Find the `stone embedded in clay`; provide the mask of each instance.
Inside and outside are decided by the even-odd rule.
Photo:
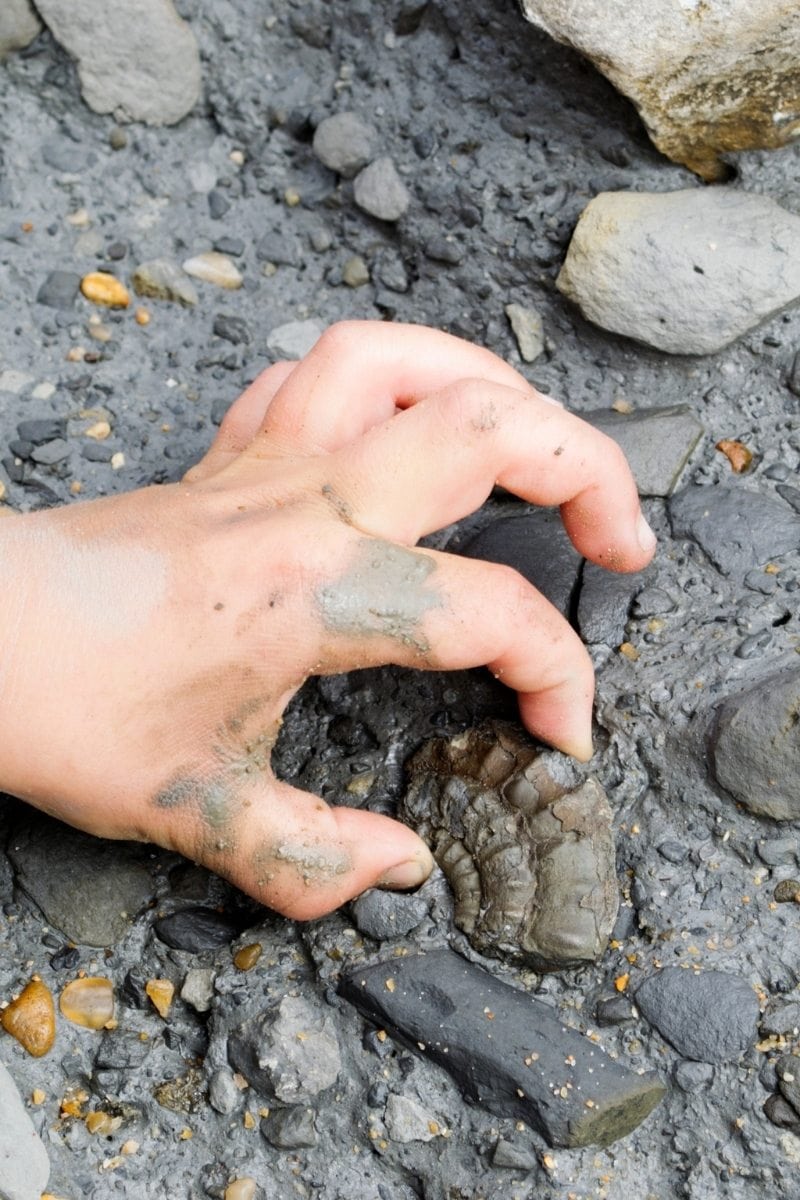
[[[601,785],[593,777],[572,789],[554,779],[537,750],[511,727],[497,723],[426,744],[410,762],[410,785],[402,803],[401,815],[427,842],[455,893],[455,922],[479,952],[522,962],[538,970],[557,970],[596,960],[605,950],[617,913],[619,901],[611,811]]]
[[[52,994],[47,986],[39,979],[32,979],[21,992],[3,1011],[0,1019],[3,1029],[18,1041],[28,1053],[34,1057],[43,1057],[52,1047],[55,1040],[55,1009]]]
[[[653,142],[667,157],[684,164],[708,181],[726,177],[721,155],[729,152],[789,145],[800,131],[800,9],[794,0],[628,0],[624,3],[577,4],[572,0],[520,0],[525,17],[555,38],[584,54],[637,106]]]
[[[112,981],[103,977],[83,977],[74,980],[66,985],[61,994],[59,1004],[62,1014],[70,1021],[81,1026],[97,1030],[104,1028],[114,1017],[114,991]]]
[[[0,60],[13,51],[25,48],[41,30],[41,23],[28,0],[3,0],[0,10]]]

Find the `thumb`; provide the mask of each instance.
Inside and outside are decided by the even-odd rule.
[[[323,916],[367,889],[375,886],[398,889],[412,888],[426,880],[434,864],[430,850],[410,828],[386,816],[344,807],[330,807],[322,799],[275,780],[269,785],[268,794],[253,798],[236,836],[235,862],[206,861],[207,865],[264,904],[290,918],[304,920]]]

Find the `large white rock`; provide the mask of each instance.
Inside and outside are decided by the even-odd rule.
[[[788,144],[800,131],[800,4],[795,0],[520,0],[526,17],[559,41],[568,44],[587,56],[638,108],[652,138],[662,153],[686,165],[709,181],[725,176],[720,153],[755,148],[773,148]]]
[[[141,121],[153,125],[174,124],[189,112],[200,96],[201,78],[199,52],[192,30],[177,14],[170,0],[37,0],[37,9],[55,37],[77,61],[83,95],[88,105],[98,113],[114,113],[117,119]]]
[[[28,0],[3,0],[0,4],[0,60],[12,51],[26,47],[38,34],[42,27]]]
[[[598,325],[673,354],[705,354],[715,352],[800,298],[800,219],[768,198],[729,188],[697,188],[668,193],[603,192],[590,202],[579,219],[557,282],[558,289],[578,305],[586,318]]]
[[[0,1196],[5,1200],[38,1200],[45,1188],[49,1177],[50,1167],[46,1151],[24,1106],[13,1079],[4,1065],[0,1062]]]

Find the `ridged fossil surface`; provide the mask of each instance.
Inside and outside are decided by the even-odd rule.
[[[604,951],[617,914],[619,901],[611,811],[602,787],[591,777],[572,791],[552,777],[539,753],[510,726],[494,722],[448,739],[430,740],[409,762],[410,785],[402,803],[401,816],[425,838],[455,893],[455,921],[479,953],[516,960],[539,970],[557,970],[596,960]]]

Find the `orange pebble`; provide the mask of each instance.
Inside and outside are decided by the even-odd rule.
[[[110,273],[104,272],[92,272],[83,277],[81,284],[81,290],[84,296],[93,303],[107,307],[126,308],[130,303],[130,296],[126,287]]]
[[[716,443],[715,448],[725,454],[731,465],[732,470],[736,473],[744,473],[750,466],[753,459],[753,454],[744,444],[735,440],[723,439]]]
[[[236,967],[242,971],[248,971],[256,964],[262,953],[263,947],[261,943],[253,943],[240,948],[236,953],[233,960]]]
[[[16,999],[12,1001],[2,1013],[0,1020],[4,1029],[19,1042],[28,1053],[35,1057],[42,1057],[52,1048],[55,1038],[55,1008],[51,992],[40,980],[34,979],[27,985]]]
[[[104,1028],[114,1015],[114,999],[113,986],[110,980],[102,977],[84,977],[71,981],[62,991],[59,1002],[59,1006],[64,1016],[74,1023],[89,1028],[98,1030]]]
[[[146,993],[162,1018],[166,1019],[173,1000],[175,989],[173,984],[169,979],[155,978],[148,981],[145,986]]]

